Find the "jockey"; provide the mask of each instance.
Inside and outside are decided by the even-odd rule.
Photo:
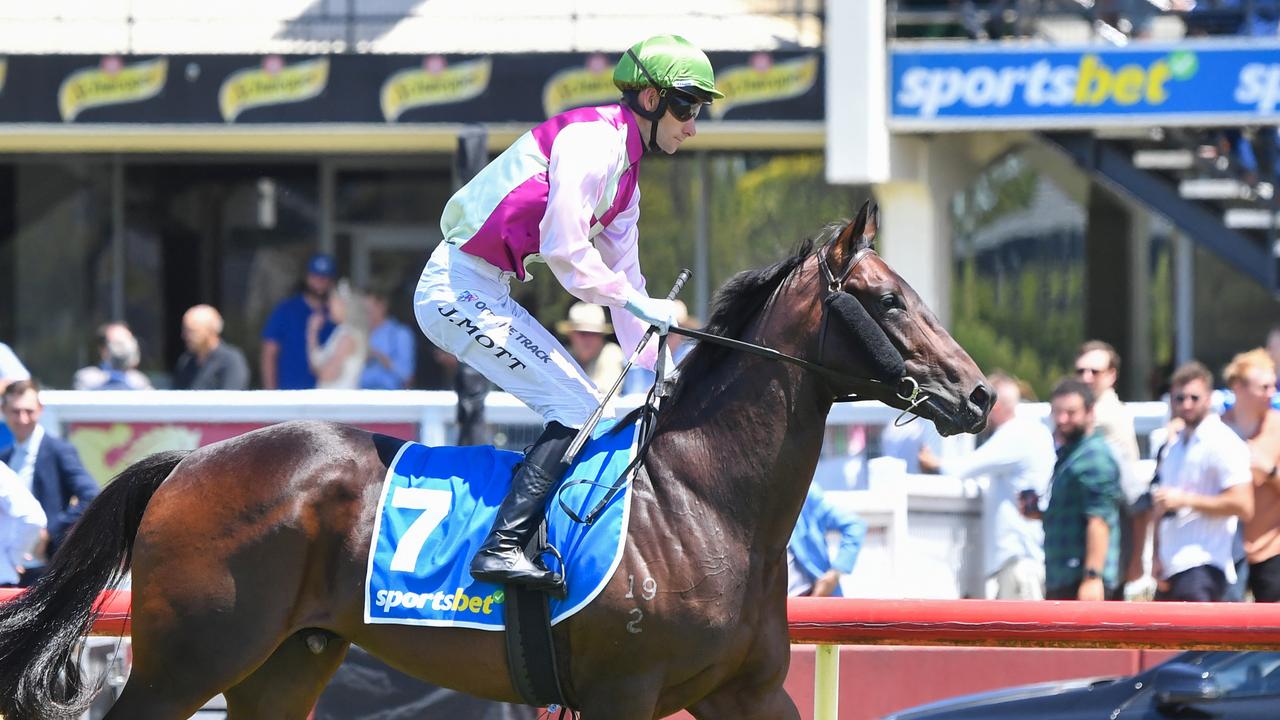
[[[577,431],[603,400],[599,391],[558,340],[510,296],[510,279],[529,280],[527,264],[543,260],[566,290],[582,301],[608,306],[623,349],[635,349],[649,324],[664,332],[676,321],[676,303],[648,295],[637,257],[638,165],[646,150],[673,153],[696,132],[695,121],[703,105],[724,96],[715,88],[712,66],[705,54],[681,37],[664,34],[635,44],[619,60],[612,79],[623,95],[620,103],[565,111],[525,133],[462,188],[446,204],[441,221],[444,240],[431,255],[415,292],[415,314],[425,336],[540,413],[547,425],[517,470],[488,538],[471,562],[471,575],[481,581],[522,584],[563,595],[563,577],[524,557],[523,550],[540,522],[549,493],[566,470],[561,459]],[[637,362],[652,369],[657,354],[652,344]]]

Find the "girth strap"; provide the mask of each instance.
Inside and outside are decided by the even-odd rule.
[[[559,675],[554,640],[550,623],[549,603],[546,593],[518,585],[509,584],[504,586],[504,611],[505,635],[509,674],[513,686],[526,705],[544,707],[553,705],[566,706],[563,689]],[[546,523],[545,518],[524,553],[535,562],[547,546]]]

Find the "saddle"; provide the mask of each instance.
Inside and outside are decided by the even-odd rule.
[[[365,622],[453,627],[507,632],[508,658],[513,685],[528,704],[536,706],[565,705],[550,626],[579,612],[601,592],[620,563],[629,512],[628,484],[616,482],[635,457],[636,426],[621,423],[598,430],[555,492],[534,540],[525,548],[526,556],[540,558],[567,577],[569,595],[563,600],[517,586],[501,586],[476,580],[469,575],[469,561],[486,537],[498,507],[508,490],[520,454],[487,447],[430,447],[377,434],[372,440],[388,469],[374,526],[365,592]]]

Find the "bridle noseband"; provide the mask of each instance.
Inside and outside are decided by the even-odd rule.
[[[670,332],[775,360],[789,363],[818,374],[840,386],[871,383],[895,386],[894,395],[908,404],[895,421],[894,425],[904,425],[916,419],[915,409],[928,400],[917,381],[907,373],[901,356],[882,329],[870,316],[855,297],[842,289],[860,262],[875,251],[869,246],[857,251],[840,277],[836,278],[826,258],[834,240],[822,246],[815,254],[823,285],[823,318],[820,330],[818,364],[766,347],[693,329],[672,327]],[[853,327],[849,328],[865,346],[876,348],[883,359],[879,367],[881,377],[873,378],[852,377],[821,363],[824,358],[833,305],[842,316],[851,317]],[[834,398],[833,402],[854,402],[870,399],[854,394]]]

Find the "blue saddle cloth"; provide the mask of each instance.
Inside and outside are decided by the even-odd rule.
[[[510,488],[513,471],[523,455],[486,446],[460,447],[432,447],[410,442],[401,447],[385,478],[369,556],[365,597],[365,622],[504,630],[502,586],[473,580],[468,570],[471,558],[486,538],[499,506]],[[630,483],[612,498],[596,522],[589,526],[571,520],[556,497],[581,517],[594,508],[634,456],[635,424],[624,427],[601,423],[547,506],[548,541],[565,559],[562,568],[551,555],[543,557],[549,566],[565,572],[569,596],[564,600],[549,600],[552,625],[570,617],[598,595],[620,562],[629,514]]]

